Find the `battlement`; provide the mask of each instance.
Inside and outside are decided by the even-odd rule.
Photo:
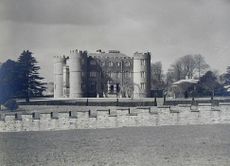
[[[79,53],[78,49],[74,49],[76,50],[70,50],[70,54]]]
[[[221,123],[230,123],[230,109],[229,105],[224,105],[220,104],[219,106],[207,105],[182,105],[166,107],[109,107],[92,109],[78,110],[74,106],[63,108],[65,107],[53,107],[48,111],[44,112],[40,112],[36,111],[32,112],[0,113],[0,132],[32,131],[57,130],[84,129],[109,128],[117,128],[127,126],[151,126],[174,125],[212,124]],[[34,110],[35,108],[38,106],[34,106]]]
[[[151,57],[151,56],[150,52],[143,53],[137,52],[135,52],[133,56],[134,59],[150,59]]]
[[[76,49],[74,50],[70,50],[70,56],[72,56],[76,55],[74,56],[78,55],[82,56],[83,55],[87,55],[87,51],[84,51]]]
[[[64,55],[60,55],[58,56],[53,56],[55,63],[59,63],[60,62],[64,63],[66,60],[67,58],[68,60],[68,56]]]

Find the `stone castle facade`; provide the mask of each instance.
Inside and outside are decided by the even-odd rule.
[[[133,57],[130,57],[120,52],[115,50],[111,50],[108,52],[103,52],[99,50],[95,53],[89,53],[86,51],[71,50],[69,56],[54,56],[54,98],[70,98],[93,97],[125,97],[142,98],[150,96],[150,86],[151,56],[149,52],[145,53],[134,53]]]

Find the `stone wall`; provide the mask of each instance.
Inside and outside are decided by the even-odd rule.
[[[75,109],[64,109],[61,106],[58,110],[56,107],[53,111],[47,111],[43,112],[37,111],[32,112],[30,111],[11,113],[0,113],[0,132],[34,131],[57,130],[82,129],[107,128],[115,128],[133,126],[151,126],[174,125],[202,124],[230,123],[230,105],[226,104],[221,104],[218,106],[212,106],[207,104],[196,106],[182,105],[166,107],[132,107],[128,108],[110,107],[100,108],[88,110],[76,110],[77,106]]]

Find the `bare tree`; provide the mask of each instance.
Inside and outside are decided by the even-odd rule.
[[[123,81],[121,88],[121,92],[122,96],[129,97],[131,97],[133,94],[134,85],[133,87],[133,81],[131,77],[126,77]]]
[[[163,88],[164,84],[163,77],[164,77],[162,67],[162,63],[160,61],[153,63],[151,66],[151,72],[152,76],[151,79],[151,85],[153,89],[159,89]]]
[[[199,55],[188,55],[181,57],[178,59],[177,59],[175,63],[171,65],[171,69],[170,70],[171,72],[167,74],[169,78],[169,74],[171,74],[170,78],[171,77],[174,77],[175,82],[176,81],[187,78],[191,79],[195,76],[198,75],[199,78],[206,72],[209,67],[209,66],[205,61],[204,57],[203,56],[198,54]]]
[[[176,82],[174,69],[170,68],[170,70],[169,68],[166,74],[166,86],[170,86],[175,80]]]
[[[182,65],[182,70],[184,74],[184,78],[186,78],[186,77],[190,79],[193,78],[194,72],[196,68],[196,63],[193,56],[191,55],[187,55],[182,57],[178,60],[181,61]]]
[[[198,55],[194,55],[194,59],[196,63],[196,71],[198,72],[198,76],[200,79],[201,75],[202,75],[207,72],[207,71],[209,68],[209,66],[206,62],[203,56],[199,54]]]
[[[175,64],[172,64],[172,68],[171,71],[174,71],[170,73],[173,74],[174,77],[176,81],[182,79],[183,79],[183,75],[184,75],[183,71],[183,67],[182,62],[178,60],[178,61],[175,62]]]
[[[156,80],[160,81],[162,78],[162,72],[163,74],[162,68],[162,64],[160,61],[158,62],[153,63],[151,67],[152,67],[152,75]]]

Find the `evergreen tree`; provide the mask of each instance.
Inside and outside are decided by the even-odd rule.
[[[200,96],[205,96],[224,95],[224,90],[223,86],[219,83],[217,77],[212,71],[209,71],[205,73],[200,79],[196,87],[197,87],[197,92],[199,95]]]
[[[1,65],[0,72],[0,104],[4,104],[5,102],[11,98],[16,97],[16,93],[19,91],[18,80],[18,66],[17,62],[11,60],[7,60],[6,62]]]
[[[230,85],[230,66],[228,66],[227,69],[226,73],[223,75],[224,79],[224,84],[226,85]]]
[[[42,92],[46,89],[44,85],[46,84],[41,82],[44,78],[39,76],[39,72],[40,66],[38,66],[38,64],[36,60],[32,55],[32,51],[31,53],[28,49],[27,51],[23,51],[18,60],[19,70],[19,79],[20,91],[19,95],[22,97],[25,97],[27,102],[29,102],[29,98],[34,96],[38,96],[42,95]]]

